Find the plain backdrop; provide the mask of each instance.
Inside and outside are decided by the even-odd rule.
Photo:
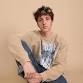
[[[68,46],[68,52],[67,63],[67,67],[65,72],[65,76],[67,79],[69,83],[83,83],[83,48],[83,24],[82,26],[83,18],[83,1],[81,0],[0,0],[0,83],[26,83],[26,81],[17,75],[17,71],[15,61],[12,55],[9,53],[8,48],[8,41],[9,37],[13,34],[22,33],[26,33],[24,32],[34,30],[38,28],[35,21],[33,17],[33,12],[38,8],[43,5],[50,6],[55,14],[55,18],[53,24],[54,29],[58,34],[62,35],[67,42]]]

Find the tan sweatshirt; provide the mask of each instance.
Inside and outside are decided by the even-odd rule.
[[[22,65],[27,61],[31,61],[30,60],[27,53],[26,52],[23,47],[21,43],[21,40],[25,41],[28,45],[35,56],[33,56],[37,59],[36,60],[40,61],[39,57],[41,56],[41,41],[44,41],[52,43],[56,45],[56,49],[54,53],[50,67],[51,68],[49,68],[45,71],[41,73],[41,75],[43,79],[43,81],[49,81],[56,80],[60,75],[64,74],[64,71],[66,62],[67,48],[66,43],[65,43],[63,38],[59,37],[57,34],[53,33],[48,37],[46,37],[40,36],[42,35],[38,32],[40,31],[30,31],[32,32],[28,32],[24,35],[20,35],[20,34],[12,36],[10,39],[8,49],[9,47],[9,49],[12,54],[13,56],[14,54],[15,59],[19,61]]]

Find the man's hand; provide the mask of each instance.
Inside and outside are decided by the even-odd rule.
[[[27,75],[27,79],[29,83],[40,83],[42,79],[41,75],[38,73],[31,73]]]
[[[23,66],[24,71],[25,75],[24,78],[27,78],[28,75],[29,77],[30,73],[36,73],[36,71],[31,63],[32,62],[26,62]]]

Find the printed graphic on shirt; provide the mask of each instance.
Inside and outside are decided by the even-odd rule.
[[[53,58],[54,52],[55,54],[56,45],[54,43],[50,42],[48,42],[44,40],[44,41],[41,42],[41,51],[40,64],[47,69],[49,69],[51,65]]]

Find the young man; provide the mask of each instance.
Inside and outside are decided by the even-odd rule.
[[[23,75],[24,72],[24,78],[30,83],[67,83],[67,82],[63,76],[65,67],[66,53],[66,46],[64,42],[62,41],[64,40],[52,31],[52,25],[54,17],[54,13],[53,13],[51,8],[49,7],[41,6],[43,7],[38,8],[38,10],[34,13],[34,17],[40,30],[36,31],[29,32],[24,35],[25,36],[19,37],[20,36],[16,37],[12,37],[12,41],[10,43],[9,47],[10,51],[14,54],[16,60],[19,67],[20,70],[21,68],[21,74]],[[23,71],[22,69],[23,67]]]

